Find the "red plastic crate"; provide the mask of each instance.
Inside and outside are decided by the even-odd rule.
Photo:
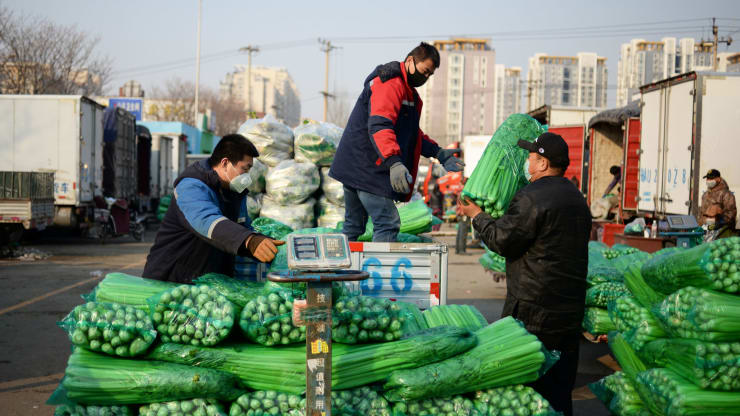
[[[602,242],[610,247],[614,245],[614,238],[615,234],[622,234],[624,230],[625,226],[624,224],[608,223],[603,225]]]

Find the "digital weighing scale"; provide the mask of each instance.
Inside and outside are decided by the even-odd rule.
[[[312,319],[306,321],[306,416],[331,416],[331,386],[332,344],[331,337],[332,315],[332,281],[356,281],[368,279],[368,273],[363,271],[347,270],[351,265],[349,245],[346,236],[342,234],[294,234],[287,237],[288,269],[266,275],[270,281],[286,283],[306,282],[306,309],[311,311]]]
[[[696,239],[704,235],[704,231],[693,231],[700,226],[699,225],[695,217],[691,215],[666,215],[666,221],[661,223],[668,225],[667,226],[668,231],[658,233],[663,236],[676,237],[678,247],[689,248],[695,246]]]

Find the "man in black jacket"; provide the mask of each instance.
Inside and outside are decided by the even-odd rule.
[[[466,216],[473,218],[473,225],[488,248],[506,257],[507,294],[502,316],[512,316],[525,324],[527,330],[537,336],[549,350],[561,350],[561,358],[544,376],[531,385],[548,400],[557,411],[572,415],[571,395],[577,371],[581,323],[583,319],[588,259],[587,248],[591,227],[591,214],[583,196],[570,180],[562,177],[569,164],[568,147],[561,136],[545,132],[532,143],[520,140],[518,145],[530,152],[523,172],[531,183],[515,194],[505,215],[495,220],[470,201],[459,201],[459,206]]]

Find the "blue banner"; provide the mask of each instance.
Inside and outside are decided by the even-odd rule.
[[[126,110],[134,115],[137,121],[142,121],[142,114],[143,100],[135,98],[110,98],[109,101],[109,106],[113,108],[120,107]]]

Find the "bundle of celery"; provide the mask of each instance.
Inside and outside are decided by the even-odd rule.
[[[209,398],[227,401],[233,400],[241,394],[239,380],[236,376],[208,368],[197,368],[184,365],[170,363],[119,358],[114,358],[77,348],[69,358],[65,374],[60,386],[47,403],[52,405],[73,403],[88,404],[120,405],[170,401],[197,398]]]
[[[644,402],[655,415],[676,416],[708,416],[715,415],[719,416],[736,415],[740,414],[740,400],[736,392],[719,392],[702,390],[693,384],[685,380],[672,370],[664,368],[655,368],[640,373],[637,378],[638,382],[636,386]]]
[[[348,296],[340,299],[334,304],[332,320],[332,341],[348,344],[375,342],[387,342],[400,339],[403,334],[401,329],[406,317],[399,314],[400,306],[387,299],[368,296]]]
[[[427,327],[431,328],[445,325],[454,326],[467,329],[471,331],[477,331],[488,325],[488,323],[481,313],[474,306],[466,305],[440,305],[427,309],[422,313]]]
[[[636,380],[637,374],[647,369],[646,365],[624,338],[622,334],[614,331],[614,332],[609,333],[609,346],[613,354],[620,365],[625,376],[632,381]]]
[[[602,308],[590,307],[585,309],[584,317],[582,323],[582,328],[592,335],[600,335],[605,334],[616,329],[616,327],[610,318],[607,310]]]
[[[612,282],[622,282],[623,278],[623,273],[619,271],[616,267],[608,263],[592,262],[589,258],[589,262],[587,274],[587,282],[590,286],[594,286],[600,284]]]
[[[645,356],[656,366],[670,368],[702,389],[706,389],[730,391],[740,391],[740,342],[716,343],[685,339],[660,339],[648,343],[640,353]]]
[[[662,301],[666,296],[656,291],[646,283],[642,276],[641,269],[639,264],[633,264],[628,266],[624,274],[624,283],[632,295],[638,300],[640,304],[646,307],[650,307]]]
[[[292,321],[293,296],[291,291],[275,287],[268,292],[248,302],[240,314],[239,324],[243,332],[249,340],[266,346],[285,345],[305,341],[305,326],[295,326]]]
[[[476,347],[465,353],[445,360],[441,362],[407,370],[394,371],[385,385],[386,392],[385,397],[392,401],[411,400],[433,397],[445,397],[477,390],[534,381],[556,361],[557,355],[549,353],[537,338],[526,331],[520,322],[511,317],[506,317],[476,332],[479,341]]]
[[[272,390],[258,391],[243,394],[237,400],[232,403],[228,416],[284,415],[282,416],[303,416],[305,407],[305,399],[298,395],[284,393]]]
[[[89,295],[83,296],[84,300],[100,302],[113,302],[133,306],[139,309],[148,310],[149,306],[147,302],[147,299],[166,290],[176,287],[174,283],[142,278],[122,273],[108,273],[106,276]]]
[[[486,253],[479,259],[479,263],[487,270],[501,273],[505,273],[506,269],[506,259],[498,254],[489,250],[486,250]]]
[[[423,200],[419,200],[398,206],[397,210],[400,217],[400,233],[410,234],[414,235],[430,231],[433,224],[432,210],[425,204]],[[372,221],[368,219],[365,232],[358,237],[358,241],[371,241],[374,229]]]
[[[733,341],[740,340],[740,297],[710,290],[691,287],[686,287],[670,295],[661,303],[652,308],[653,314],[668,332],[675,337],[713,341]]]
[[[597,397],[601,401],[615,414],[621,416],[651,416],[651,413],[648,411],[633,384],[620,370],[594,383],[589,384],[589,388]]]
[[[496,130],[464,188],[461,196],[472,200],[483,210],[496,218],[503,215],[515,193],[528,183],[523,170],[523,166],[528,156],[528,152],[518,147],[516,142],[520,139],[532,142],[547,129],[530,116],[523,114],[512,114]]]
[[[227,414],[222,406],[216,400],[208,399],[194,399],[190,400],[172,401],[162,403],[153,403],[139,407],[139,416],[207,416],[227,416]]]
[[[482,416],[501,416],[505,415],[530,416],[559,416],[561,413],[554,411],[550,406],[548,401],[530,387],[521,385],[515,385],[480,391],[475,394],[475,406]]]
[[[76,404],[74,405],[63,405],[59,406],[55,409],[54,416],[134,416],[136,413],[127,406],[104,406],[88,405],[88,406]]]
[[[685,250],[670,252],[664,255],[655,256],[642,265],[642,273],[645,281],[658,291],[665,294],[669,294],[681,288],[689,286],[711,289],[731,293],[740,293],[740,236],[717,240]]]
[[[487,416],[489,413],[483,413],[476,409],[473,401],[463,396],[459,395],[443,399],[437,398],[433,398],[415,401],[397,402],[393,408],[393,415],[414,416],[437,415],[472,416]]]
[[[643,251],[639,251],[629,254],[620,256],[610,261],[609,264],[616,268],[619,273],[624,274],[629,266],[635,264],[641,266],[645,262],[651,257],[649,253]]]
[[[195,279],[192,283],[206,285],[214,289],[219,293],[224,296],[235,306],[241,310],[249,302],[264,292],[264,282],[254,282],[241,280],[217,273],[209,273]]]
[[[70,314],[57,324],[67,332],[70,340],[76,346],[103,353],[123,357],[130,357],[143,354],[155,340],[157,333],[153,327],[152,321],[146,313],[133,307],[115,303],[109,303],[87,302],[86,304],[77,306]]]
[[[443,360],[467,351],[476,345],[478,339],[467,330],[450,327],[440,327],[423,331],[398,341],[377,344],[357,345],[334,344],[332,358],[332,389],[347,389],[386,379],[394,370],[412,368]],[[147,355],[147,359],[218,369],[238,376],[247,387],[257,390],[276,390],[300,395],[305,389],[305,346],[273,348],[250,344],[242,344],[211,348],[188,346],[177,344],[162,344],[157,346]]]
[[[206,285],[181,285],[153,297],[149,299],[151,317],[163,342],[170,342],[210,346],[216,345],[229,334],[234,324],[235,314],[235,309],[229,300],[214,289]]]
[[[668,336],[659,324],[655,317],[632,296],[623,296],[610,303],[608,309],[609,315],[617,330],[621,332],[632,347],[639,351],[647,342]]]
[[[402,329],[401,330],[404,335],[409,335],[429,328],[423,314],[417,305],[412,303],[396,301],[396,303],[400,308],[399,314],[406,318],[402,325]]]
[[[629,294],[627,287],[622,283],[609,282],[596,285],[587,290],[585,301],[586,306],[590,306],[602,308],[606,308],[610,302],[618,298]]]

